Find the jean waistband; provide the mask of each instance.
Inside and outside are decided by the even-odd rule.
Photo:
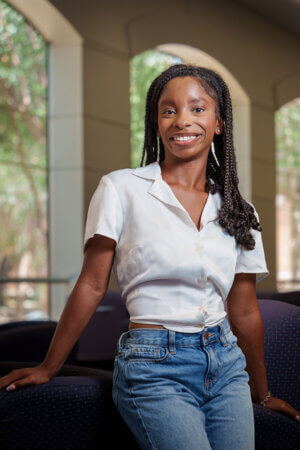
[[[204,345],[208,344],[218,338],[224,346],[228,345],[226,336],[231,330],[227,316],[219,323],[212,327],[206,327],[201,331],[197,333],[189,333],[181,332],[165,329],[137,328],[123,332],[120,336],[117,343],[118,353],[122,351],[123,346],[127,343],[157,345],[168,346],[171,352],[177,347],[181,347],[195,345],[200,343]]]

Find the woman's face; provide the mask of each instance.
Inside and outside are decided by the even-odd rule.
[[[216,118],[216,103],[214,99],[207,94],[197,78],[189,76],[174,78],[167,83],[158,101],[158,136],[160,136],[164,145],[166,156],[172,155],[176,158],[184,159],[188,159],[199,156],[205,152],[207,157],[215,133],[220,135],[222,122]]]

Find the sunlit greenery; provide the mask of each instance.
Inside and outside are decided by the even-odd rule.
[[[291,168],[300,170],[300,98],[298,98],[281,107],[275,114],[276,128],[276,138],[277,160],[278,167],[283,168]]]
[[[299,226],[300,222],[300,98],[297,98],[281,107],[275,114],[276,132],[276,157],[277,161],[276,168],[277,169],[276,176],[277,194],[276,201],[278,209],[277,214],[280,214],[277,230],[277,239],[278,275],[277,279],[281,290],[294,290],[299,289],[300,285],[300,230]]]
[[[48,275],[47,226],[47,163],[46,140],[46,115],[47,75],[46,71],[47,49],[43,38],[25,19],[21,14],[4,1],[0,0],[0,274],[1,278],[22,276],[35,277]],[[33,291],[32,298],[38,293]]]

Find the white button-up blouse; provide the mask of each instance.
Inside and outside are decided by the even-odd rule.
[[[247,251],[237,245],[234,237],[229,235],[218,223],[217,216],[222,200],[220,194],[209,194],[202,213],[199,232],[189,214],[176,197],[168,184],[162,178],[159,162],[154,162],[144,167],[119,169],[103,175],[90,201],[85,228],[84,244],[97,233],[114,239],[116,243],[113,271],[132,322],[162,325],[168,329],[180,332],[199,332],[205,327],[216,326],[226,315],[224,304],[233,283],[235,272],[256,273],[256,282],[260,281],[270,274],[266,264],[261,232],[251,229],[256,242],[254,250]],[[259,221],[258,212],[254,211]]]

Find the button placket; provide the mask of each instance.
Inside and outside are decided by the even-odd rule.
[[[202,275],[199,275],[197,278],[198,283],[202,283],[204,279]]]
[[[201,253],[203,249],[202,245],[199,243],[198,242],[195,246],[195,251],[199,253]],[[197,278],[197,282],[200,283],[202,283],[204,279],[202,275],[200,273]]]

